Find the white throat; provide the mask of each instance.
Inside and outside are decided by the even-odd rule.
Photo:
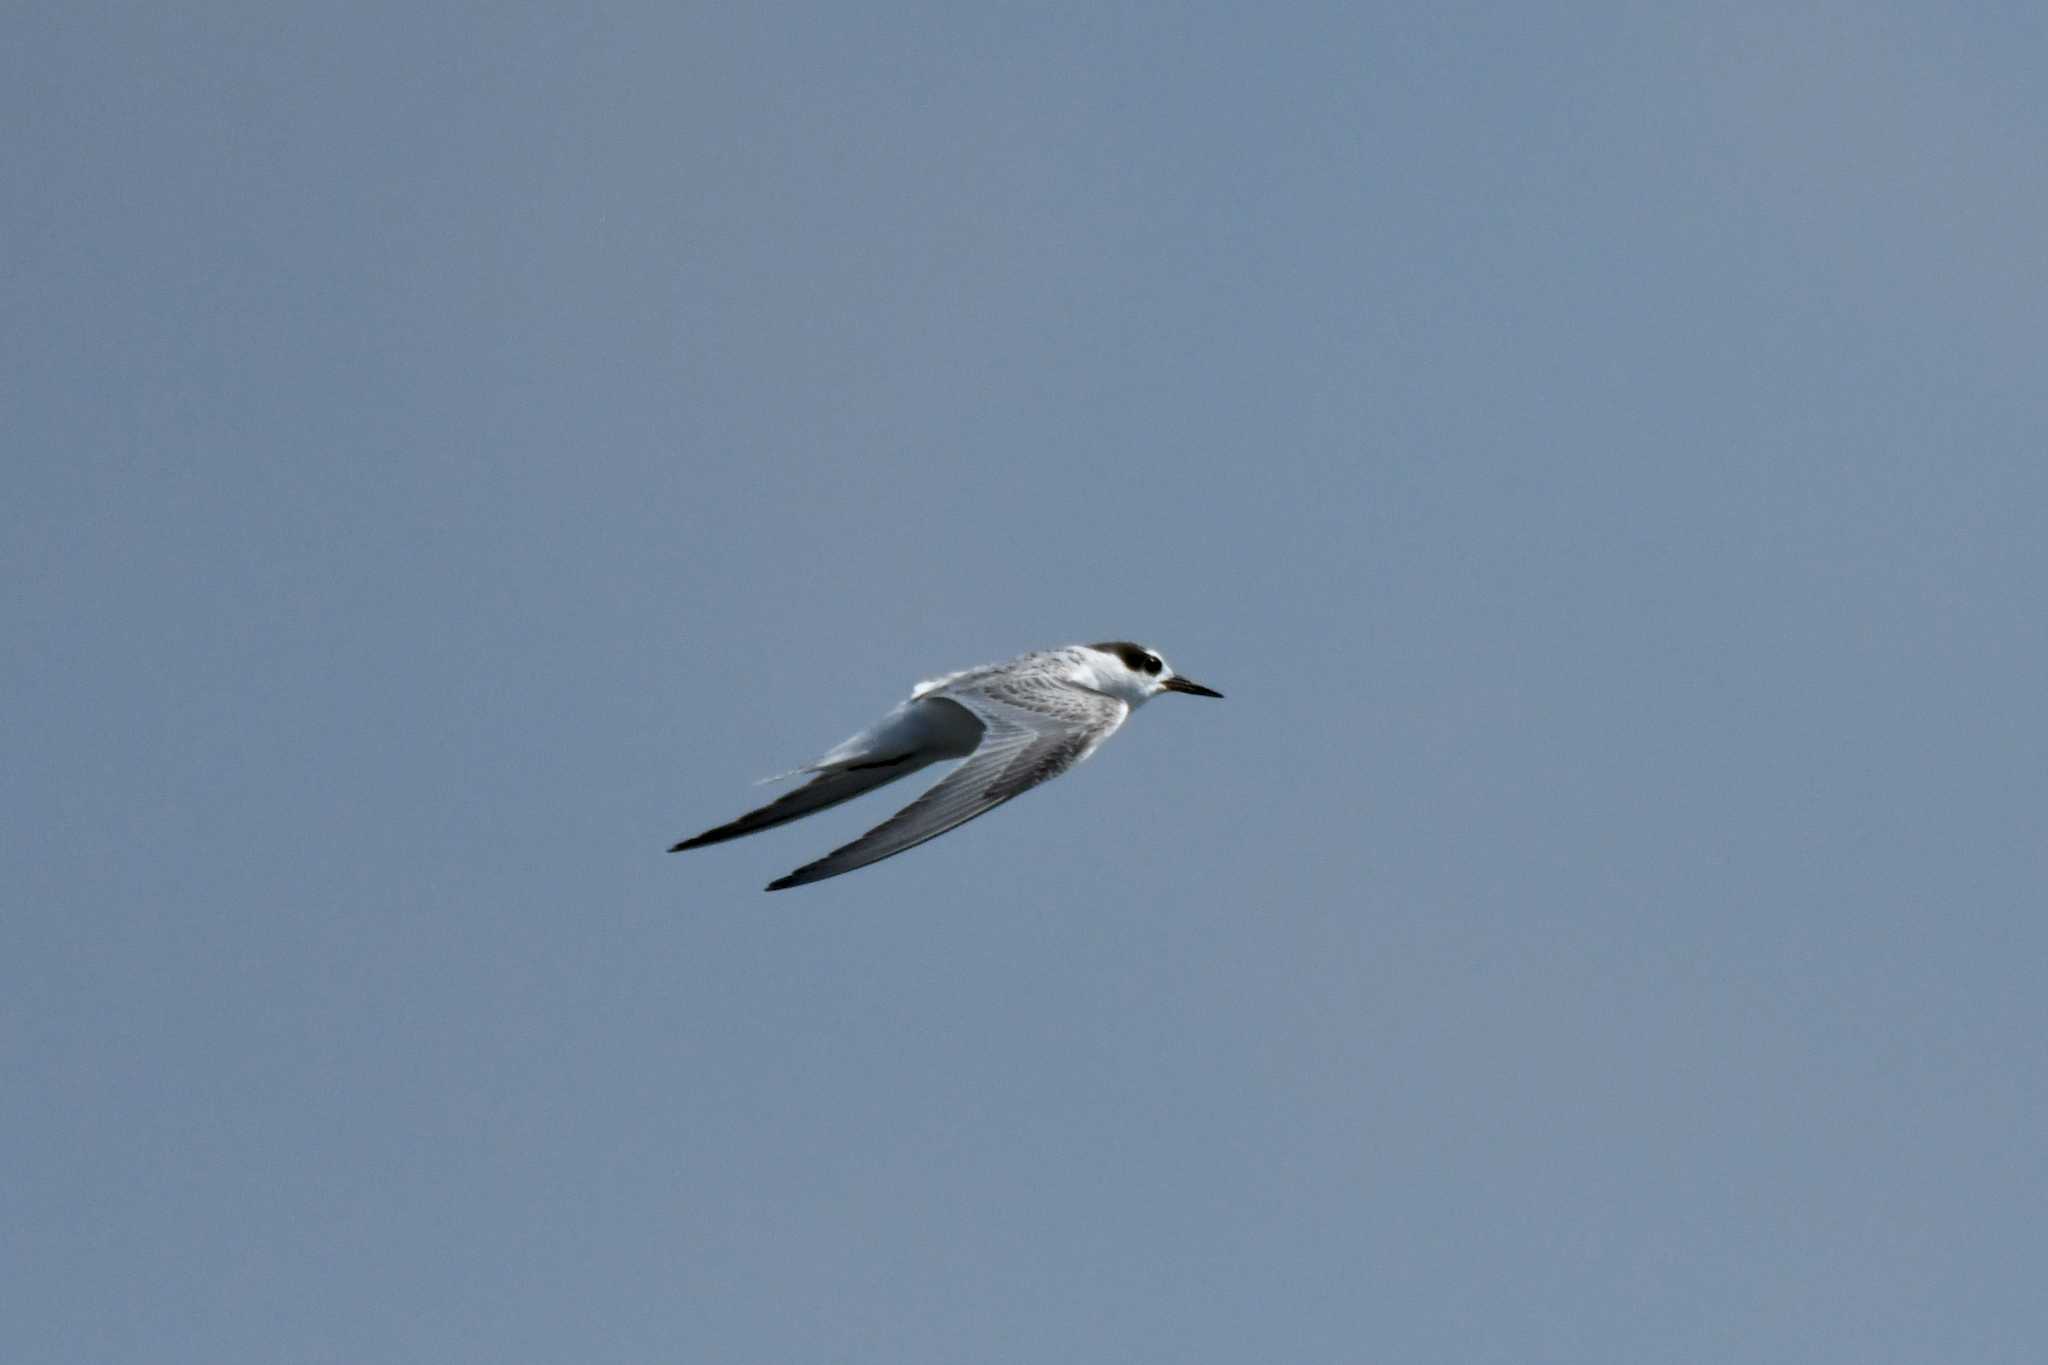
[[[1077,676],[1076,681],[1095,690],[1124,701],[1134,709],[1162,691],[1160,680],[1135,673],[1116,657],[1085,646],[1079,652],[1082,656],[1079,672],[1085,671],[1087,677]]]

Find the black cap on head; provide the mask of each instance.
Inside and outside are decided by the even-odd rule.
[[[1094,644],[1090,648],[1116,655],[1132,671],[1157,676],[1164,666],[1159,656],[1139,645],[1126,641],[1113,641]]]

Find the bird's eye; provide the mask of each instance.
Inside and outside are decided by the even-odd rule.
[[[1155,655],[1147,654],[1142,659],[1142,666],[1147,675],[1157,675],[1161,670],[1163,666],[1162,660]]]

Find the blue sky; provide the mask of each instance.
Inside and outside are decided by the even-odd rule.
[[[2048,29],[2027,6],[872,6],[277,6],[42,8],[15,21],[4,64],[5,632],[0,1038],[11,1117],[0,1137],[9,1361],[873,1360],[2035,1361],[2042,1350],[2048,839],[2044,344]],[[937,672],[1065,641],[1147,640],[1229,700],[1162,699],[1076,773],[906,857],[776,897],[759,887],[880,820],[923,781],[730,846],[665,855]]]

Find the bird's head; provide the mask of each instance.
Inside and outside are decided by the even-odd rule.
[[[1221,698],[1223,694],[1179,675],[1155,649],[1125,641],[1116,641],[1083,646],[1096,675],[1095,688],[1118,698],[1134,707],[1163,692],[1179,692],[1197,696]]]

